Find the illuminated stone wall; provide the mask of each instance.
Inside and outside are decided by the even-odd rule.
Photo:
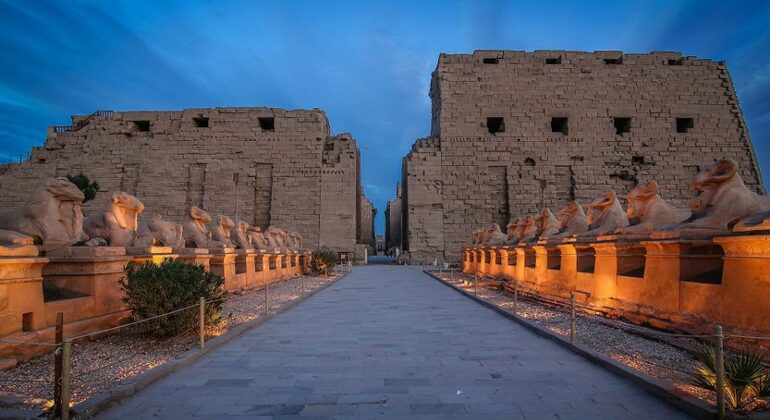
[[[356,241],[359,199],[359,153],[354,139],[346,134],[332,136],[325,113],[320,110],[286,110],[271,108],[215,108],[211,109],[188,109],[177,112],[104,112],[86,117],[73,117],[73,126],[49,128],[45,145],[34,149],[30,160],[6,169],[0,180],[0,207],[21,203],[39,180],[82,172],[100,185],[100,192],[94,201],[86,203],[85,214],[102,206],[111,192],[122,190],[137,196],[146,206],[145,214],[159,213],[169,220],[182,221],[187,206],[196,205],[208,210],[212,215],[225,214],[264,227],[269,224],[301,233],[306,247],[326,246],[342,251],[353,251]]]
[[[747,187],[758,192],[764,191],[759,170],[726,63],[682,56],[678,53],[624,54],[620,52],[597,52],[539,51],[530,53],[509,51],[477,51],[472,54],[442,54],[432,78],[432,137],[418,140],[403,161],[405,239],[414,264],[437,257],[458,262],[461,247],[469,243],[472,230],[498,222],[503,227],[511,217],[534,213],[547,206],[555,211],[574,199],[586,204],[601,191],[614,190],[621,197],[640,180],[657,180],[664,199],[681,208],[692,194],[689,182],[704,162],[725,158],[737,161]]]

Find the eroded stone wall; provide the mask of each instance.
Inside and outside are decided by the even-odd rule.
[[[430,86],[433,108],[431,138],[417,140],[403,164],[405,238],[414,264],[438,257],[457,262],[462,245],[468,243],[473,229],[493,223],[505,224],[509,217],[534,213],[545,206],[557,210],[573,199],[586,203],[603,190],[615,190],[621,197],[640,180],[656,180],[660,185],[662,196],[674,205],[684,206],[691,195],[690,180],[704,163],[727,157],[738,162],[747,186],[757,192],[765,191],[743,117],[725,63],[682,56],[678,53],[624,54],[620,52],[599,52],[539,51],[535,52],[477,51],[472,54],[441,55]]]
[[[359,152],[353,138],[347,134],[332,136],[325,113],[320,110],[286,110],[270,108],[215,108],[211,109],[188,109],[176,112],[103,112],[86,117],[73,117],[73,127],[51,127],[44,146],[34,149],[30,160],[10,167],[0,177],[0,206],[20,204],[37,183],[49,177],[83,173],[100,184],[100,194],[83,208],[86,214],[102,206],[111,192],[122,190],[135,195],[145,204],[145,214],[159,213],[169,220],[182,221],[189,205],[199,206],[214,214],[225,214],[264,227],[272,225],[298,232],[304,237],[304,246],[314,249],[320,245],[352,253],[356,242],[359,177]]]

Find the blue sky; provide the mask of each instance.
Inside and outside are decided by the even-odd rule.
[[[476,49],[537,50],[542,49],[650,51],[677,50],[684,54],[728,62],[766,183],[770,186],[770,1],[549,1],[517,2],[489,1],[347,1],[86,1],[0,1],[0,162],[16,157],[43,143],[47,125],[68,124],[71,114],[88,114],[97,109],[132,110],[173,110],[191,107],[238,106],[264,106],[288,108],[320,108],[326,111],[335,132],[352,132],[362,150],[362,183],[378,210],[377,231],[382,233],[385,202],[393,197],[402,159],[415,139],[430,133],[429,79],[440,53],[469,53]]]

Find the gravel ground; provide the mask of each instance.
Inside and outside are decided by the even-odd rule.
[[[646,329],[642,331],[634,327],[616,323],[612,326],[606,324],[612,321],[578,313],[576,320],[576,342],[625,365],[671,385],[675,391],[689,394],[715,406],[715,397],[712,393],[693,386],[689,384],[689,375],[697,364],[691,354],[681,348],[691,348],[696,344],[696,340],[683,338],[657,337],[654,330]],[[516,303],[517,315],[542,326],[560,335],[568,337],[570,330],[570,315],[567,308],[560,308],[529,300],[523,300],[521,295]],[[497,306],[513,312],[513,295],[503,290],[478,287],[478,297]],[[444,281],[472,293],[474,289],[472,276],[442,273],[433,273]],[[668,344],[674,342],[678,345]]]
[[[83,341],[73,345],[72,360],[72,402],[77,404],[100,392],[106,391],[126,379],[138,375],[179,356],[186,351],[198,345],[197,325],[193,330],[168,339],[154,339],[142,336],[133,327],[128,327],[113,335],[93,341]],[[53,353],[25,362],[21,362],[14,368],[0,371],[0,408],[16,407],[37,408],[51,406],[53,391]],[[206,329],[208,338],[226,333],[231,328],[252,320],[264,317],[264,289],[228,293],[223,306],[222,315],[225,320],[223,326]],[[273,312],[302,296],[302,281],[297,278],[270,285],[270,311]],[[328,277],[304,277],[305,292],[310,292],[337,280],[342,275],[336,273]]]

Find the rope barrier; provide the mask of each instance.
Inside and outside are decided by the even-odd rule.
[[[83,334],[72,337],[69,338],[72,340],[76,340],[82,338],[120,329],[150,321],[187,310],[198,307],[199,303],[186,307],[182,308],[166,313],[136,321],[125,324],[118,326],[97,331]]]

